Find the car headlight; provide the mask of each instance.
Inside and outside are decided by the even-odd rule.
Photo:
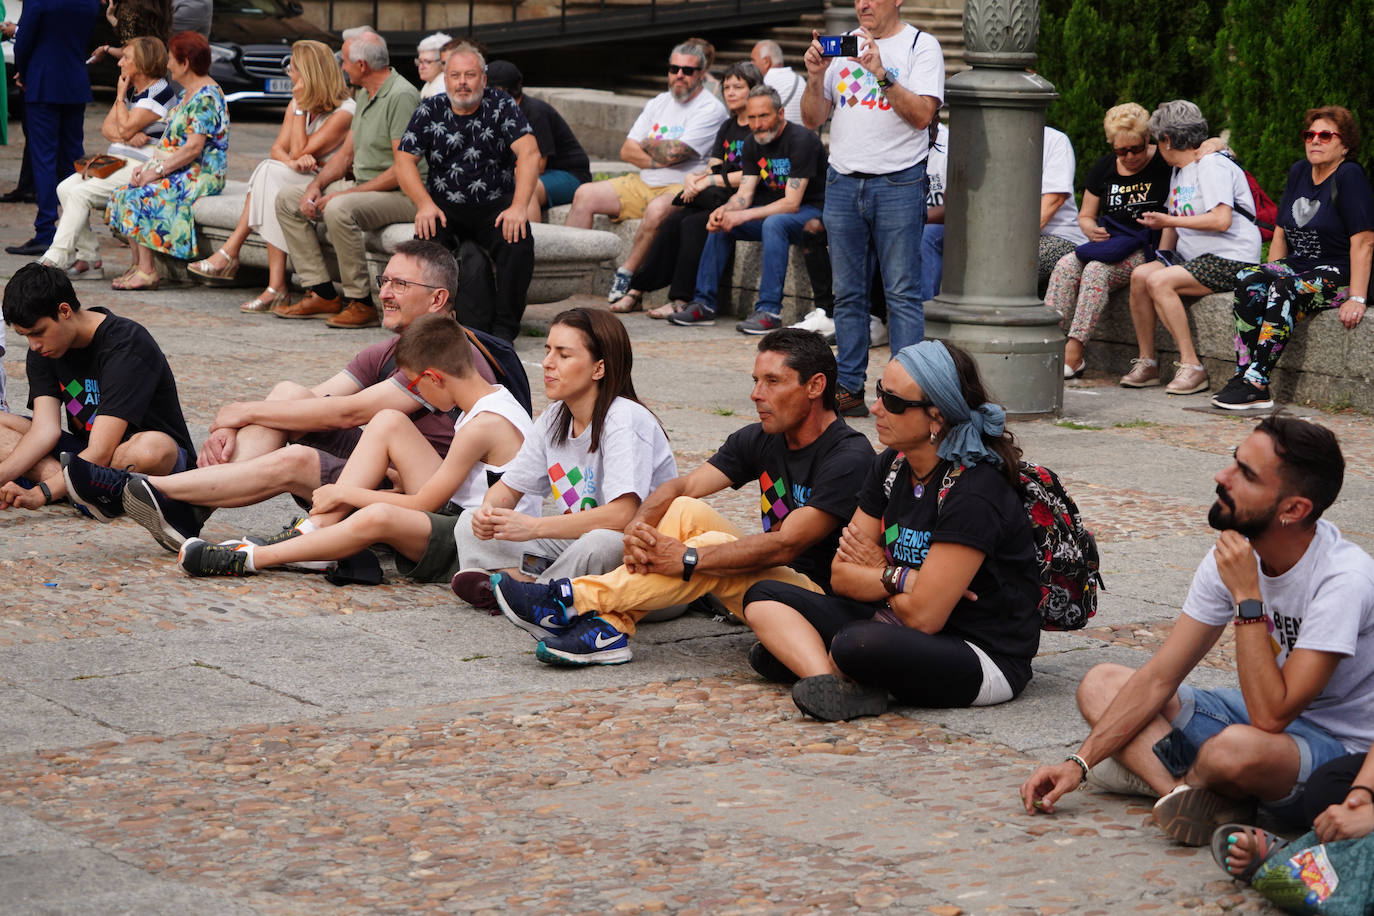
[[[229,63],[234,61],[237,56],[237,49],[233,47],[220,45],[211,44],[209,49],[212,62],[219,63]]]

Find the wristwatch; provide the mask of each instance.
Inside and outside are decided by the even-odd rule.
[[[881,78],[876,78],[876,82],[879,88],[884,89],[889,88],[892,84],[888,77],[886,71]]]
[[[684,582],[690,581],[691,577],[694,572],[698,562],[698,551],[693,547],[688,547],[685,551],[682,559],[683,569],[682,578]]]
[[[1260,622],[1265,619],[1265,607],[1262,601],[1254,599],[1246,599],[1239,602],[1236,607],[1236,615],[1233,623],[1244,624]]]
[[[1367,301],[1365,296],[1349,296],[1348,300],[1365,306]]]

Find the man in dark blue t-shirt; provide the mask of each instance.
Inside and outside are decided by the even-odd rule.
[[[509,619],[541,640],[535,656],[553,665],[615,664],[631,660],[628,638],[644,615],[713,594],[736,616],[742,616],[744,594],[753,583],[765,580],[787,581],[816,592],[828,591],[830,567],[842,526],[852,517],[857,501],[857,486],[874,460],[874,450],[865,435],[849,427],[835,412],[836,365],[833,353],[817,333],[792,328],[773,331],[760,340],[751,396],[761,421],[733,433],[706,464],[653,490],[625,529],[625,565],[605,574],[539,584],[520,583],[503,574],[492,577],[496,600]],[[758,481],[763,532],[749,535],[701,500],[727,487],[737,488]]]
[[[523,113],[509,94],[486,87],[485,59],[476,47],[461,41],[450,53],[446,66],[446,94],[425,100],[417,108],[399,144],[394,161],[399,184],[418,209],[414,227],[418,239],[433,238],[456,253],[463,240],[474,242],[488,254],[495,268],[495,301],[480,297],[460,319],[465,325],[511,340],[518,336],[534,262],[533,241],[527,226],[527,210],[539,176],[539,146]],[[429,167],[428,184],[422,181],[417,163],[424,157]]]

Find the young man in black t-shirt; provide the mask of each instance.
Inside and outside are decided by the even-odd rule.
[[[685,603],[710,593],[738,616],[742,613],[744,594],[755,581],[787,581],[820,593],[828,588],[830,567],[842,526],[851,518],[857,501],[857,485],[873,462],[874,450],[864,435],[848,426],[835,412],[836,363],[831,349],[817,333],[796,329],[780,329],[762,337],[754,369],[753,401],[761,421],[733,433],[706,464],[653,490],[625,530],[625,556],[631,562],[606,574],[540,584],[520,583],[500,574],[491,578],[497,602],[509,619],[541,640],[535,656],[553,665],[615,664],[631,660],[628,640],[638,621],[651,611]],[[762,533],[749,535],[700,500],[727,487],[739,488],[757,479],[761,496]]]
[[[163,353],[145,327],[98,307],[83,311],[64,270],[31,263],[18,270],[4,290],[3,317],[29,344],[26,367],[32,420],[10,414],[0,415],[0,507],[38,508],[69,494],[57,458],[64,451],[98,464],[130,467],[142,473],[163,474],[194,467],[193,448],[179,401],[175,380]],[[100,504],[78,503],[98,515]]]

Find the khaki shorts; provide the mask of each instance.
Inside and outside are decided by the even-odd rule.
[[[398,573],[419,582],[448,582],[460,568],[458,559],[454,529],[458,521],[458,514],[447,509],[445,513],[423,513],[430,519],[431,533],[424,551],[419,560],[413,563],[399,553],[394,557]]]
[[[675,195],[683,189],[681,184],[652,187],[647,185],[638,174],[627,174],[609,180],[620,202],[620,212],[612,221],[617,222],[642,217],[649,202],[665,193]]]

